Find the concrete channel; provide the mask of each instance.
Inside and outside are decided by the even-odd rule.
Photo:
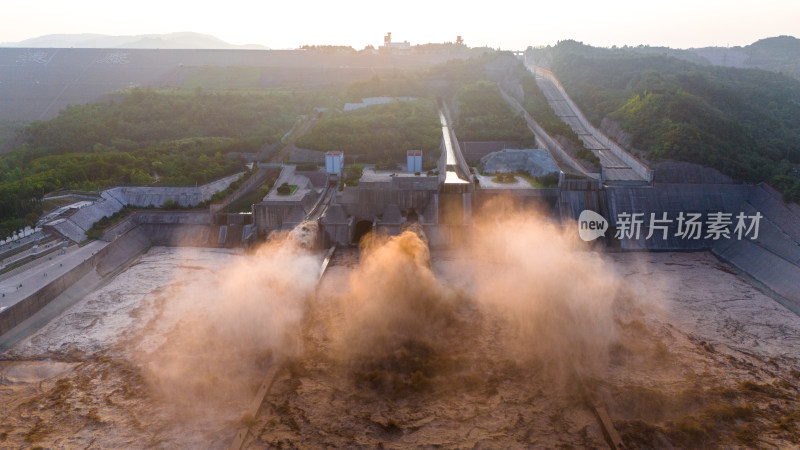
[[[90,292],[106,283],[154,245],[179,246],[208,246],[211,233],[208,212],[138,212],[131,216],[107,232],[111,242],[98,240],[66,253],[35,261],[20,269],[20,274],[3,280],[4,290],[22,276],[25,280],[20,288],[2,299],[8,303],[0,312],[0,352],[34,332]]]

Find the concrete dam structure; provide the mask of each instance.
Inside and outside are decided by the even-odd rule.
[[[297,172],[295,166],[285,166],[273,189],[262,202],[253,205],[254,223],[259,236],[265,236],[274,231],[291,229],[316,215],[320,223],[321,242],[345,245],[356,244],[367,231],[374,229],[396,235],[406,221],[420,222],[432,236],[437,236],[439,226],[464,226],[470,222],[473,186],[469,168],[460,151],[458,142],[449,123],[449,114],[444,105],[440,104],[440,119],[442,126],[442,146],[436,175],[395,171],[378,171],[368,167],[364,171],[357,186],[346,186],[339,193],[327,177],[320,177],[318,173]],[[290,195],[279,195],[276,188],[284,183],[298,187]]]
[[[280,196],[272,192],[261,202],[253,205],[253,221],[259,237],[264,238],[272,231],[292,229],[304,220],[313,219],[319,222],[319,246],[356,245],[365,233],[373,230],[386,234],[398,234],[405,223],[417,222],[422,225],[433,247],[450,245],[459,241],[472,220],[473,213],[499,197],[510,199],[512,207],[522,210],[536,208],[562,224],[575,223],[583,210],[591,210],[606,218],[610,227],[603,240],[607,248],[628,251],[712,251],[776,293],[795,311],[800,311],[800,218],[799,207],[782,203],[779,195],[767,185],[740,184],[712,169],[686,163],[664,163],[653,171],[620,148],[593,149],[601,155],[604,170],[595,178],[588,174],[578,178],[560,173],[557,187],[535,188],[524,182],[505,186],[492,183],[484,176],[479,177],[487,184],[477,186],[453,130],[446,105],[440,101],[439,112],[442,129],[441,154],[436,174],[415,174],[396,171],[382,171],[366,168],[357,186],[347,186],[339,191],[323,173],[297,172],[294,166],[285,166],[276,186],[284,182],[299,186],[290,196]],[[696,237],[681,236],[682,224],[679,218],[697,215],[705,222],[716,213],[732,220],[743,213],[747,217],[763,216],[756,239],[731,237],[736,223],[727,223],[727,235],[711,235],[705,231]],[[552,101],[565,102],[581,123],[586,120],[553,79],[545,78],[552,91],[548,98],[563,97]],[[638,234],[626,233],[626,213],[642,220]],[[556,142],[539,128],[536,139],[555,155],[547,144]],[[582,124],[587,133],[583,142],[592,142],[594,129]],[[652,230],[650,219],[658,219]],[[527,164],[527,159],[517,158]]]
[[[104,217],[110,217],[126,206],[143,208],[154,207],[160,207],[169,201],[180,207],[192,207],[202,202],[210,200],[215,193],[226,189],[244,173],[240,172],[197,187],[117,187],[103,191],[100,196],[100,200],[80,209],[69,217],[57,219],[43,224],[44,228],[50,228],[71,241],[78,243],[86,240],[86,233],[96,222]]]
[[[302,442],[301,446],[423,446],[446,443],[458,447],[572,446],[621,448],[631,432],[624,411],[634,402],[651,400],[661,408],[677,383],[695,387],[710,368],[734,386],[785,376],[793,366],[777,368],[797,341],[798,320],[773,298],[800,315],[800,207],[785,204],[770,186],[738,184],[713,170],[685,163],[657,166],[652,181],[621,182],[553,171],[553,154],[541,149],[498,151],[489,174],[467,166],[444,104],[440,105],[441,154],[436,171],[363,170],[357,185],[343,186],[341,174],[299,170],[293,165],[262,167],[223,202],[202,210],[139,210],[104,232],[104,237],[0,277],[0,352],[5,357],[0,372],[4,415],[14,421],[8,442],[21,442],[43,422],[50,428],[41,446],[155,446],[232,448],[277,447]],[[70,217],[70,223],[87,226],[127,204],[157,202],[170,192],[126,188],[104,193],[102,200]],[[705,233],[713,213],[762,218],[755,237],[717,239]],[[569,234],[586,209],[608,220],[609,227],[597,243],[581,246],[578,233]],[[264,185],[268,171],[281,171],[271,191],[247,213],[227,212],[224,206]],[[706,227],[698,239],[681,237],[681,214],[700,214]],[[603,361],[599,371],[582,372],[616,348],[641,359],[642,366]],[[641,233],[625,237],[629,215],[641,216]],[[23,378],[15,374],[50,373],[61,370],[53,379]],[[356,245],[369,232],[393,236]],[[521,353],[536,347],[531,362],[516,362]],[[671,219],[654,229],[650,217]],[[561,367],[554,379],[541,367]],[[522,328],[525,333],[505,338],[502,333]],[[256,250],[228,249],[261,242]],[[560,420],[552,411],[568,411]],[[270,240],[273,231],[287,234]]]
[[[440,102],[439,115],[442,129],[441,152],[437,170],[429,173],[376,170],[366,166],[357,185],[340,187],[340,177],[316,171],[298,171],[294,165],[283,165],[272,190],[262,201],[252,205],[251,214],[222,214],[218,204],[207,211],[139,211],[105,232],[104,241],[95,241],[73,269],[53,272],[54,278],[37,289],[17,293],[14,305],[0,308],[0,334],[5,333],[54,300],[73,285],[88,286],[87,282],[76,283],[91,273],[96,284],[154,245],[216,247],[245,247],[268,238],[275,231],[291,231],[303,223],[315,223],[315,247],[354,246],[370,231],[394,236],[413,223],[420,225],[432,248],[455,245],[464,240],[477,213],[500,197],[505,207],[523,211],[535,209],[566,226],[574,224],[585,209],[596,212],[608,221],[609,228],[600,242],[610,251],[711,251],[771,291],[783,304],[798,313],[800,306],[800,207],[783,203],[778,194],[767,185],[740,185],[714,170],[686,163],[666,163],[656,168],[649,181],[603,180],[603,176],[568,176],[560,172],[557,186],[537,188],[521,180],[511,184],[492,183],[491,176],[472,174],[454,132],[446,105]],[[235,176],[198,188],[119,188],[103,192],[101,200],[52,226],[62,234],[80,239],[98,218],[111,215],[124,205],[145,206],[171,200],[188,205],[204,200],[233,181]],[[756,238],[731,239],[734,224],[729,224],[727,239],[704,234],[690,240],[682,236],[678,217],[695,213],[705,220],[712,214],[723,214],[732,219],[741,214],[761,217]],[[638,234],[626,233],[625,215],[637,214],[642,222]],[[530,158],[504,158],[506,166],[518,160],[529,170]],[[294,186],[288,195],[277,194],[277,186]],[[247,186],[259,187],[265,168]],[[668,220],[651,230],[651,218]],[[536,139],[545,143],[553,141],[545,134]],[[565,162],[547,148],[561,165]]]
[[[13,271],[3,275],[3,285],[20,283],[20,289],[4,292],[0,304],[0,350],[13,343],[22,336],[43,325],[43,321],[61,312],[123,269],[153,246],[214,246],[210,224],[210,215],[206,212],[189,211],[185,212],[141,211],[133,214],[106,232],[106,241],[96,240],[81,248],[75,249],[60,258],[58,267],[51,259],[35,263],[33,267],[17,272]],[[53,310],[32,321],[33,315],[47,307]]]

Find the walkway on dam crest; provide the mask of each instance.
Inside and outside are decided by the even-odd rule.
[[[98,240],[89,243],[82,247],[75,245],[68,247],[63,255],[58,251],[34,261],[27,265],[0,276],[0,312],[12,306],[36,292],[58,277],[68,272],[108,244],[107,242]]]

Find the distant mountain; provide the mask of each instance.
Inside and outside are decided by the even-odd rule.
[[[179,33],[124,36],[113,36],[98,34],[53,34],[25,40],[19,42],[1,43],[0,47],[47,48],[112,48],[165,49],[269,49],[260,45],[236,45],[228,43],[210,35],[188,32],[177,32]]]
[[[689,50],[702,57],[713,65],[743,68],[758,68],[775,72],[780,72],[800,79],[800,39],[790,36],[779,36],[760,40],[747,46],[727,48],[723,47],[709,47]]]

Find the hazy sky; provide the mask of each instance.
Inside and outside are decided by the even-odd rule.
[[[342,44],[361,49],[368,44],[381,45],[384,32],[391,31],[395,40],[409,40],[412,44],[452,41],[460,34],[469,46],[485,45],[507,49],[523,49],[530,45],[547,45],[563,39],[574,39],[598,46],[647,44],[685,48],[706,46],[745,45],[761,38],[786,34],[800,38],[800,0],[679,0],[659,1],[637,0],[553,0],[548,2],[527,0],[453,1],[422,0],[392,1],[323,1],[309,0],[253,1],[231,0],[215,2],[172,0],[120,2],[104,0],[4,0],[0,13],[0,42],[12,42],[48,34],[71,33],[94,33],[118,35],[163,33],[189,31],[210,34],[233,44],[260,44],[273,48],[295,48],[304,44]]]

